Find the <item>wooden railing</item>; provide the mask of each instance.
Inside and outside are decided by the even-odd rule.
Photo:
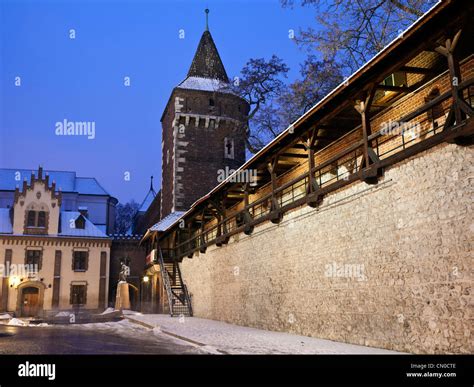
[[[274,188],[270,193],[264,195],[203,230],[195,232],[192,237],[176,245],[175,251],[177,259],[192,255],[198,248],[202,251],[208,246],[216,243],[218,238],[229,237],[241,232],[250,233],[255,225],[276,218],[269,203],[273,198],[279,204],[278,211],[282,213],[305,204],[316,204],[325,195],[357,180],[375,183],[385,167],[396,163],[417,153],[462,134],[465,124],[470,118],[467,114],[463,121],[445,125],[449,113],[456,104],[452,91],[447,91],[414,111],[398,119],[398,123],[404,123],[405,127],[398,131],[378,131],[367,137],[370,159],[369,165],[363,162],[365,142],[363,138],[341,151],[333,157],[283,184]],[[469,89],[474,83],[474,78],[470,78],[459,85],[457,89],[467,104],[472,107],[472,97]],[[314,190],[308,185],[311,172],[318,185],[318,189]],[[429,118],[427,113],[436,107],[440,113],[436,119]],[[337,146],[337,141],[330,145]],[[221,230],[227,230],[224,235]],[[246,212],[251,217],[245,216]]]

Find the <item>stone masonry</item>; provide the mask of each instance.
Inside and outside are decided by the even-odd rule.
[[[473,211],[474,149],[451,144],[442,144],[387,169],[377,186],[356,182],[325,197],[319,208],[302,207],[285,214],[279,226],[268,222],[256,227],[251,237],[241,234],[231,238],[228,245],[221,247],[211,246],[206,253],[182,261],[182,273],[191,293],[195,316],[264,329],[301,334],[315,337],[414,353],[473,353],[472,287],[473,281],[472,249],[474,228]]]

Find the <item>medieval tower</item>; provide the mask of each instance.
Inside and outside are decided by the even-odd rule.
[[[202,35],[197,49],[186,77],[172,92],[161,118],[162,126],[162,170],[161,219],[173,212],[187,210],[195,200],[206,194],[219,183],[218,172],[227,169],[236,169],[245,162],[245,126],[249,109],[248,103],[233,92],[225,69],[206,22],[206,29]]]

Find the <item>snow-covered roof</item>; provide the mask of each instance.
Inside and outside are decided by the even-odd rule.
[[[89,237],[107,238],[108,236],[103,232],[89,220],[85,216],[85,228],[83,229],[75,228],[75,221],[79,216],[83,216],[79,212],[73,211],[62,211],[60,220],[61,226],[61,232],[57,235],[62,236]]]
[[[196,90],[216,92],[229,93],[233,93],[230,87],[229,83],[223,81],[218,79],[214,79],[192,76],[188,77],[177,86],[177,88]]]
[[[164,231],[178,219],[186,212],[184,211],[176,211],[171,213],[151,227],[149,230],[152,231]]]
[[[108,237],[98,226],[94,225],[91,221],[84,217],[85,221],[85,228],[81,229],[75,228],[75,221],[79,216],[83,216],[79,212],[73,211],[62,211],[60,219],[61,231],[58,236],[92,237],[97,238],[106,238]],[[13,229],[10,216],[10,208],[0,208],[0,234],[13,234]],[[55,234],[55,230],[49,230],[51,234]]]
[[[10,217],[10,209],[8,208],[0,208],[0,234],[9,233],[10,235],[13,231],[13,229]]]
[[[80,194],[91,195],[109,195],[107,191],[101,186],[95,178],[83,177],[77,177],[75,172],[65,171],[52,171],[44,170],[44,175],[48,174],[50,184],[55,181],[57,189],[61,189],[64,192],[76,192]],[[25,178],[30,185],[31,174],[33,172],[37,176],[37,171],[25,169],[12,169],[0,168],[0,191],[14,191],[17,186],[21,187]]]

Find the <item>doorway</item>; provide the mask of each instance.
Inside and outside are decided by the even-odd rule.
[[[21,317],[37,317],[39,310],[39,289],[35,287],[26,287],[22,289],[21,298]]]

